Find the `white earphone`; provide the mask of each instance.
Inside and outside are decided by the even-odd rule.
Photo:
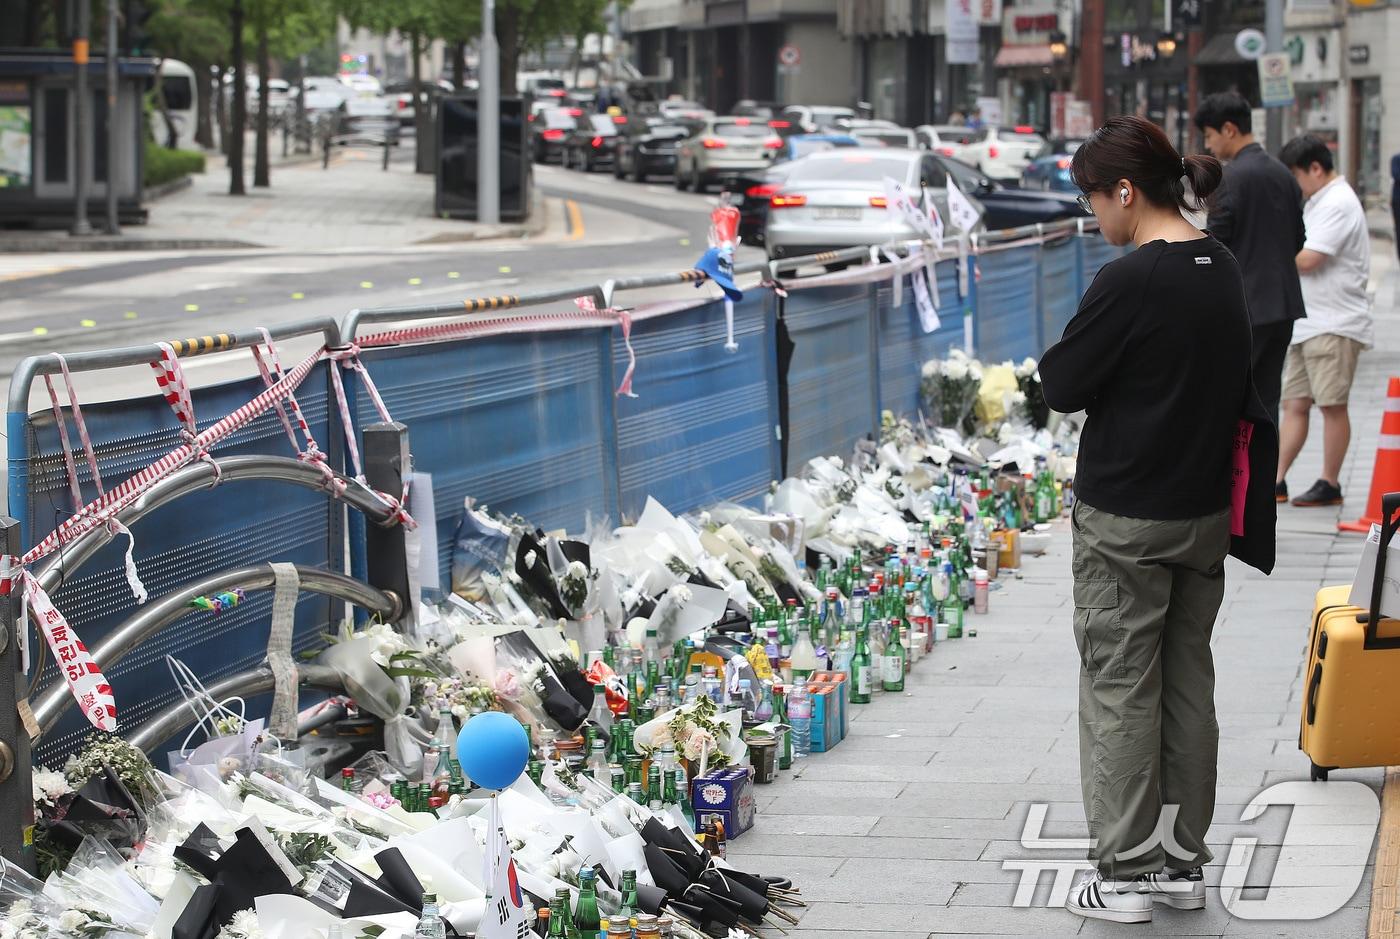
[[[1129,196],[1129,191],[1126,187],[1120,188],[1120,201],[1122,205],[1126,206]]]

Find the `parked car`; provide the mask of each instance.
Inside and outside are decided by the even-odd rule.
[[[980,169],[983,174],[995,180],[1018,182],[1023,170],[1045,145],[1045,139],[1029,125],[1005,126],[993,125],[979,129],[968,143],[959,151],[958,158]]]
[[[742,176],[737,180],[732,202],[740,211],[740,235],[750,243],[762,244],[771,196],[781,188],[796,161],[812,154],[839,148],[852,148],[861,146],[855,137],[842,134],[815,134],[787,137],[775,155],[773,164],[765,170]]]
[[[675,183],[677,189],[693,188],[697,192],[703,192],[715,182],[727,182],[770,165],[775,154],[782,146],[782,142],[775,132],[764,122],[745,117],[711,118],[694,134],[681,142],[677,156]]]
[[[1080,192],[1070,178],[1071,159],[1074,153],[1084,141],[1080,139],[1051,140],[1038,158],[1035,158],[1022,172],[1021,185],[1026,188],[1075,193]]]
[[[393,102],[396,113],[401,123],[406,126],[412,125],[416,119],[411,80],[399,80],[391,83],[385,87],[385,94]],[[421,84],[423,93],[428,96],[430,102],[434,98],[453,94],[455,89],[451,83],[445,80],[429,81],[424,80]]]
[[[960,125],[920,125],[915,131],[920,147],[948,157],[960,158],[962,148],[970,142],[976,133],[975,129]]]
[[[974,167],[951,158],[934,156],[961,191],[977,200],[985,209],[983,221],[987,229],[995,230],[1064,220],[1089,215],[1079,206],[1076,197],[1062,192],[1027,190],[1004,186],[991,179]]]
[[[763,239],[770,258],[790,257],[864,245],[881,245],[917,239],[919,235],[902,217],[887,210],[884,179],[888,177],[901,182],[925,210],[932,203],[946,219],[946,190],[937,184],[947,176],[934,155],[915,150],[860,148],[817,153],[794,162],[785,182],[770,198],[770,208]]]
[[[563,152],[566,139],[575,129],[583,112],[578,109],[563,107],[545,108],[530,121],[534,161],[541,163],[563,163]]]
[[[611,166],[614,160],[619,131],[614,117],[606,114],[585,114],[577,119],[575,128],[565,135],[562,151],[562,165],[566,168],[573,168],[591,172],[603,165]]]
[[[636,182],[644,182],[651,175],[674,175],[679,142],[690,135],[690,129],[663,117],[631,118],[617,142],[613,174],[618,178],[629,176]]]
[[[843,131],[841,123],[859,119],[856,111],[850,107],[828,106],[787,106],[778,117],[789,122],[791,134],[802,133],[809,134],[821,131]]]

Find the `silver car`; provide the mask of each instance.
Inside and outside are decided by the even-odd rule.
[[[675,181],[676,189],[692,188],[697,192],[703,192],[713,183],[726,183],[766,168],[782,147],[782,140],[765,121],[746,117],[720,117],[707,120],[695,134],[683,140],[678,148]]]
[[[946,221],[946,172],[934,157],[926,152],[888,148],[849,148],[816,153],[793,162],[783,186],[772,194],[763,237],[770,258],[792,257],[857,246],[887,244],[919,239],[919,235],[903,218],[887,209],[884,178],[896,179],[925,208],[932,202]]]

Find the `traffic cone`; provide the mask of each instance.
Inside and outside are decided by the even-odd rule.
[[[1367,506],[1364,516],[1354,521],[1338,523],[1338,530],[1368,533],[1373,524],[1382,524],[1382,498],[1385,493],[1400,491],[1400,377],[1391,376],[1389,382],[1376,458]]]

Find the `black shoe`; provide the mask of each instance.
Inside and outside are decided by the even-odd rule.
[[[1324,480],[1318,479],[1310,489],[1293,500],[1292,505],[1300,507],[1314,507],[1336,505],[1343,503],[1343,496],[1340,488]]]
[[[1285,481],[1276,482],[1275,493],[1276,502],[1281,503],[1285,503],[1289,501],[1288,489]]]

